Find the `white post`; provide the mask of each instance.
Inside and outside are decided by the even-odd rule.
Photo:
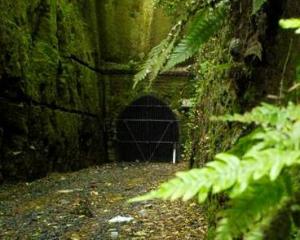
[[[173,146],[173,164],[176,164],[176,143],[174,143]]]

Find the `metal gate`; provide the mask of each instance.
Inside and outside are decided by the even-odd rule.
[[[137,160],[142,161],[171,161],[175,162],[178,157],[177,150],[178,150],[179,132],[179,122],[169,107],[163,102],[152,96],[143,96],[132,103],[131,105],[126,108],[117,121],[117,139],[119,156],[121,161],[133,161]]]

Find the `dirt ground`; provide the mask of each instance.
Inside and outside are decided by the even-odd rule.
[[[185,203],[179,202],[164,202],[160,201],[129,204],[125,202],[130,198],[142,194],[156,187],[159,183],[172,177],[176,171],[187,169],[184,163],[173,165],[165,163],[121,163],[117,164],[109,164],[72,173],[59,174],[55,173],[43,179],[28,183],[20,183],[16,185],[0,185],[0,239],[41,240],[68,239],[72,240],[87,239],[156,239],[160,240],[171,239],[203,239],[206,229],[206,225],[199,206],[192,202]],[[121,223],[108,223],[111,219],[118,216],[134,218],[131,222]]]

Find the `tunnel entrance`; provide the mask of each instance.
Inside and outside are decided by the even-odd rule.
[[[175,163],[178,157],[179,139],[179,122],[172,111],[167,104],[152,96],[148,95],[136,100],[122,112],[117,122],[117,140],[119,157],[121,161],[137,161],[135,160],[144,161],[172,161]]]

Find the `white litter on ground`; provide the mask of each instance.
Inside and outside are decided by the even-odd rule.
[[[119,223],[126,222],[130,222],[135,219],[132,217],[117,216],[109,220],[109,223]]]

